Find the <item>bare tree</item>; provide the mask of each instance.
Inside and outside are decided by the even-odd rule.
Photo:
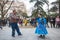
[[[8,7],[7,3],[8,5],[9,0],[1,0],[0,3],[0,10],[1,14],[0,12],[1,18],[2,19],[3,19],[5,14],[7,13],[11,6],[14,0],[10,2],[12,3],[9,4],[9,7],[5,10],[4,6],[5,7],[6,4]]]

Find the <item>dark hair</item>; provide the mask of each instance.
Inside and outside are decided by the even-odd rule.
[[[41,13],[40,15],[42,15]]]
[[[39,14],[37,15],[41,15],[43,14]]]
[[[14,13],[16,10],[13,10]]]
[[[40,14],[38,14],[42,16],[44,15]]]

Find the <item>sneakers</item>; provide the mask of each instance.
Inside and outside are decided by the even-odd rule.
[[[17,35],[19,36],[23,35],[21,34]]]
[[[42,35],[38,36],[41,37],[42,37]]]
[[[21,34],[17,35],[19,36],[23,35]],[[13,34],[12,37],[15,37]]]
[[[11,36],[14,37],[16,36]]]
[[[43,35],[42,38],[45,38],[45,35]]]
[[[41,38],[45,38],[45,35],[40,35],[39,37]]]
[[[45,38],[45,35],[43,35],[43,38]]]

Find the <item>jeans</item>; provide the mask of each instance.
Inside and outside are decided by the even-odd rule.
[[[21,35],[21,33],[17,24],[18,23],[11,23],[12,32],[12,36],[15,36],[15,29],[17,31],[18,35]]]

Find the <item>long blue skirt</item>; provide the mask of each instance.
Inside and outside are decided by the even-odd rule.
[[[40,35],[44,35],[48,34],[47,30],[45,26],[46,25],[40,24],[38,25],[37,26],[35,32],[35,33]]]

